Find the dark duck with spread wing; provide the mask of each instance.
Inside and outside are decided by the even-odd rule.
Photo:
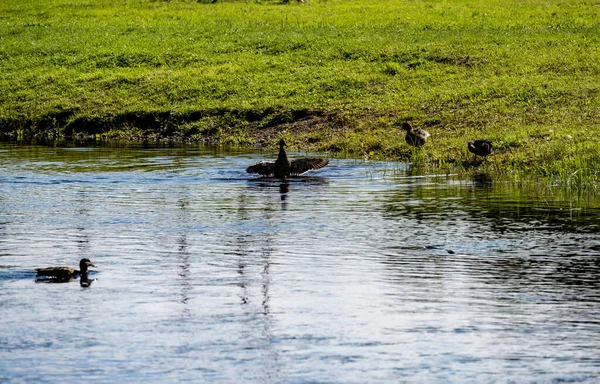
[[[402,125],[402,129],[406,131],[405,139],[408,144],[415,147],[420,147],[424,145],[427,141],[428,137],[431,135],[426,131],[420,128],[413,128],[409,123],[405,122]]]
[[[468,151],[472,153],[476,156],[481,156],[485,158],[486,157],[491,154],[493,150],[492,141],[488,140],[475,140],[468,142]]]
[[[68,280],[72,278],[76,277],[80,275],[87,275],[88,267],[96,267],[88,258],[82,258],[79,264],[80,270],[77,270],[73,268],[62,266],[58,267],[54,267],[42,268],[35,269],[37,276],[60,280]]]
[[[279,143],[279,153],[275,162],[271,162],[263,161],[250,166],[245,170],[249,173],[256,173],[262,176],[267,176],[283,179],[292,176],[297,176],[311,170],[316,170],[325,167],[328,163],[328,159],[316,158],[302,158],[290,160],[288,158],[284,147],[287,145],[284,139],[281,139]]]

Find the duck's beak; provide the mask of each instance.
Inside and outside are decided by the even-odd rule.
[[[97,267],[92,263],[91,262],[87,264],[88,266],[93,267]]]

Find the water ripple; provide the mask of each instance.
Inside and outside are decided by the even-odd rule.
[[[85,379],[101,382],[127,381],[294,382],[397,382],[596,381],[600,375],[600,238],[598,234],[600,200],[595,195],[568,195],[559,190],[494,182],[490,176],[465,181],[456,175],[420,175],[405,164],[336,160],[322,170],[284,182],[247,176],[245,166],[265,156],[204,149],[43,148],[4,145],[0,146],[0,312],[0,381],[55,381]],[[96,281],[88,288],[77,283],[35,284],[34,268],[52,265],[76,265],[83,256],[97,264]]]

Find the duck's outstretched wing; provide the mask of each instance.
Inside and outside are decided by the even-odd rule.
[[[316,158],[302,158],[298,159],[291,160],[291,166],[290,171],[291,175],[299,175],[308,171],[312,170],[316,170],[325,167],[328,163],[328,159]]]
[[[274,174],[275,168],[275,164],[276,163],[272,162],[263,161],[250,166],[246,169],[247,174],[248,173],[255,173],[259,174],[263,176],[268,176]]]

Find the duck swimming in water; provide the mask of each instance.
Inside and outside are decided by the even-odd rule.
[[[73,268],[63,266],[57,267],[39,268],[35,270],[38,277],[44,277],[54,279],[67,281],[71,279],[80,275],[85,275],[87,278],[88,267],[96,267],[88,258],[84,258],[80,260],[79,266],[80,270],[77,270]]]
[[[402,125],[402,129],[406,131],[405,141],[410,145],[418,148],[424,145],[427,141],[428,137],[431,135],[426,131],[420,128],[414,129],[409,123],[405,122]]]
[[[297,176],[311,170],[316,170],[322,168],[328,164],[328,160],[320,158],[304,158],[289,160],[286,153],[285,148],[287,145],[284,139],[281,139],[279,143],[279,153],[275,162],[263,161],[250,166],[245,170],[249,173],[256,173],[262,176],[271,176],[277,178],[284,179],[291,176]]]

